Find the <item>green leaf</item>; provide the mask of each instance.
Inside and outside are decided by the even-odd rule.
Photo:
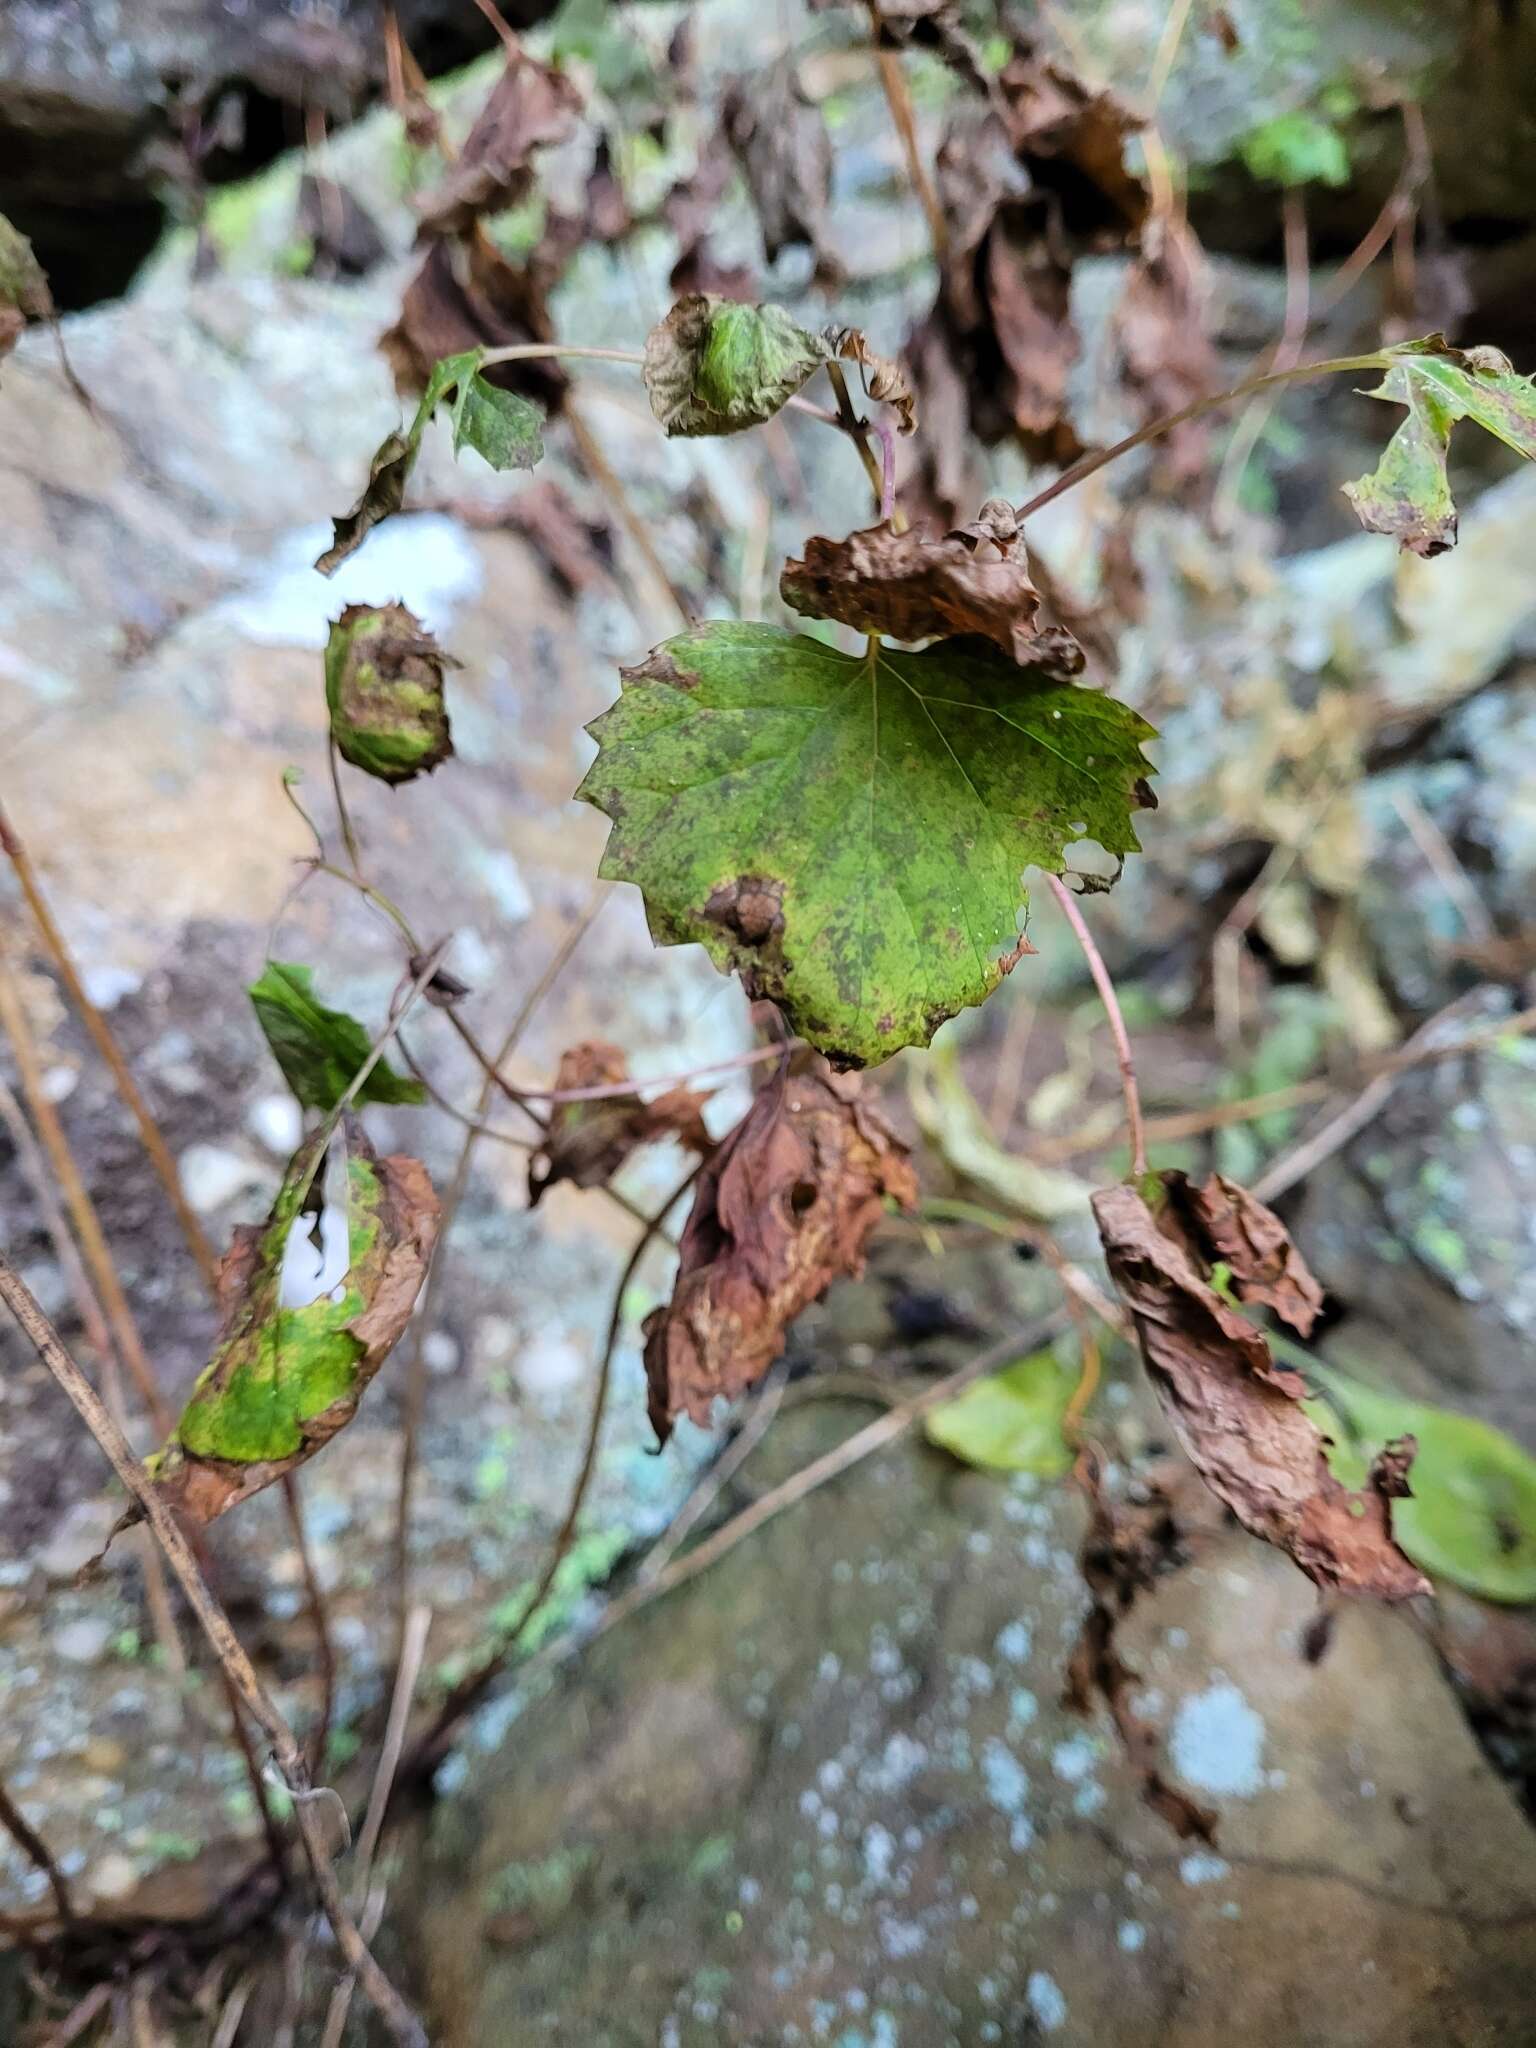
[[[455,454],[468,445],[495,470],[530,469],[543,457],[541,430],[544,415],[539,407],[523,396],[491,384],[478,373],[460,380],[451,416]]]
[[[855,1065],[881,1061],[906,1044],[926,1044],[947,1016],[984,1000],[1019,954],[1024,867],[1062,871],[1067,844],[1086,836],[1118,856],[1138,849],[1131,812],[1152,802],[1141,745],[1153,729],[1118,701],[1014,664],[980,640],[951,640],[914,655],[877,646],[854,657],[773,626],[714,622],[669,641],[625,677],[622,698],[588,728],[600,752],[577,794],[614,820],[601,874],[639,885],[657,944],[702,942],[720,967],[739,971],[750,992],[778,1002],[793,1027],[834,1058]]]
[[[388,434],[371,459],[369,479],[356,503],[344,514],[333,518],[333,545],[316,560],[315,567],[328,576],[359,547],[374,527],[400,510],[427,423],[450,390],[457,393],[450,413],[455,454],[468,444],[497,469],[532,468],[542,456],[542,411],[529,400],[491,385],[478,371],[485,351],[477,347],[436,362],[409,428]]]
[[[647,338],[643,374],[653,412],[669,436],[723,435],[754,427],[774,415],[831,355],[831,347],[776,306],[750,306],[698,293],[679,300]]]
[[[928,1440],[969,1464],[987,1470],[1033,1473],[1045,1477],[1059,1477],[1071,1468],[1072,1454],[1062,1435],[1062,1419],[1078,1378],[1050,1349],[1043,1349],[971,1385],[950,1401],[932,1409],[924,1420]]]
[[[1498,350],[1486,347],[1458,350],[1437,334],[1385,350],[1386,376],[1368,395],[1407,407],[1408,416],[1393,435],[1376,470],[1343,487],[1365,529],[1397,537],[1402,548],[1428,558],[1455,546],[1457,517],[1446,469],[1452,427],[1468,418],[1527,459],[1536,459],[1536,383],[1518,374]]]
[[[1325,1453],[1337,1479],[1355,1489],[1363,1484],[1373,1456],[1388,1440],[1410,1433],[1419,1447],[1409,1473],[1410,1497],[1392,1501],[1392,1528],[1399,1547],[1421,1569],[1490,1600],[1517,1604],[1536,1600],[1536,1462],[1508,1436],[1484,1422],[1363,1383],[1302,1351],[1296,1361],[1325,1391],[1304,1405],[1315,1424],[1335,1440]]]
[[[224,1325],[209,1363],[200,1376],[169,1440],[148,1464],[157,1488],[188,1520],[205,1524],[303,1462],[351,1419],[365,1388],[408,1324],[435,1239],[439,1208],[424,1168],[414,1159],[375,1156],[358,1121],[347,1118],[339,1134],[318,1132],[293,1155],[265,1225],[238,1232],[219,1274]]]
[[[1337,188],[1348,183],[1350,174],[1348,150],[1337,128],[1307,113],[1298,111],[1281,115],[1263,124],[1244,139],[1240,146],[1243,162],[1253,177],[1288,188],[1316,182]]]
[[[367,1059],[373,1041],[363,1025],[346,1012],[326,1007],[312,994],[313,971],[304,965],[269,960],[261,976],[247,991],[269,1045],[292,1092],[303,1106],[327,1112],[333,1109]],[[422,1085],[395,1072],[383,1058],[374,1066],[355,1101],[418,1105],[426,1099]]]

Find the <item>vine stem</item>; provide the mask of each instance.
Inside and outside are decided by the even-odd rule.
[[[123,1486],[142,1511],[175,1574],[229,1684],[270,1742],[275,1764],[293,1798],[294,1812],[318,1895],[342,1953],[394,2038],[404,2048],[428,2048],[425,2031],[371,1954],[347,1910],[318,1818],[304,1757],[293,1731],[266,1689],[202,1573],[185,1536],[112,1417],[5,1254],[0,1251],[0,1297],[108,1459]]]
[[[1070,889],[1054,874],[1044,876],[1069,922],[1085,958],[1108,1019],[1116,1050],[1125,1105],[1130,1144],[1132,1177],[1139,1181],[1147,1171],[1145,1128],[1130,1041],[1113,982]]]
[[[1193,421],[1247,397],[1302,379],[1390,367],[1388,355],[1378,352],[1356,356],[1336,358],[1274,370],[1249,379],[1224,392],[1198,400],[1176,412],[1157,419],[1110,446],[1086,455],[1015,510],[1020,523],[1123,455]]]

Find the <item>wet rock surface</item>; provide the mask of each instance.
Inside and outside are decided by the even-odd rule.
[[[1146,1808],[1110,1730],[1062,1708],[1063,1673],[1085,1606],[1074,1556],[1083,1516],[1074,1493],[970,1474],[908,1442],[808,1497],[703,1576],[597,1642],[511,1723],[490,1721],[453,1764],[423,1852],[408,1849],[397,1885],[399,1940],[443,2048],[496,2048],[509,2039],[619,2047],[836,2042],[927,2048],[1040,2040],[1186,2048],[1229,2039],[1373,2045],[1516,2040],[1526,2022],[1522,1966],[1536,1921],[1536,1842],[1485,1762],[1409,1622],[1364,1608],[1346,1612],[1320,1665],[1302,1654],[1314,1596],[1288,1564],[1231,1530],[1196,1534],[1189,1563],[1146,1595],[1120,1634],[1173,1773],[1219,1816],[1215,1846],[1179,1841]],[[866,1415],[821,1404],[782,1418],[740,1479],[743,1499],[802,1465]]]

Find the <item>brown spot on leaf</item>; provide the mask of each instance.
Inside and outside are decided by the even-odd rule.
[[[760,951],[782,936],[784,925],[783,905],[784,883],[764,876],[749,875],[715,887],[704,907],[703,917],[739,938],[748,947]]]
[[[651,1421],[663,1442],[681,1412],[705,1425],[714,1397],[732,1398],[756,1383],[780,1354],[789,1324],[837,1278],[861,1272],[867,1241],[890,1196],[909,1209],[917,1200],[917,1183],[906,1153],[875,1108],[861,1098],[857,1079],[836,1077],[820,1058],[802,1056],[763,1085],[746,1116],[703,1168],[681,1244],[679,1268],[671,1301],[646,1319],[645,1352]]]

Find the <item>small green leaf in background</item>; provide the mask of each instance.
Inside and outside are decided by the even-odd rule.
[[[920,1132],[953,1173],[1021,1217],[1047,1223],[1087,1213],[1090,1185],[1075,1175],[1005,1150],[999,1143],[960,1071],[956,1046],[948,1036],[932,1046],[926,1058],[914,1058],[907,1064],[908,1100]]]
[[[1077,1382],[1077,1373],[1063,1364],[1053,1349],[1045,1348],[969,1386],[954,1399],[931,1410],[924,1421],[928,1440],[966,1463],[987,1470],[1031,1473],[1050,1478],[1059,1477],[1071,1468],[1072,1454],[1062,1435],[1062,1418]]]
[[[1396,537],[1402,548],[1430,558],[1456,545],[1457,515],[1446,470],[1452,426],[1468,418],[1526,459],[1536,459],[1536,383],[1518,374],[1498,350],[1486,347],[1463,350],[1449,346],[1442,335],[1436,334],[1385,350],[1386,375],[1368,395],[1407,407],[1408,415],[1392,437],[1376,470],[1343,487],[1365,529]]]
[[[459,379],[451,416],[455,454],[468,445],[495,470],[530,469],[542,458],[542,410],[531,401],[514,392],[490,384],[482,375],[475,374]]]
[[[1334,1442],[1325,1454],[1337,1479],[1354,1489],[1363,1486],[1373,1455],[1389,1440],[1411,1433],[1419,1445],[1407,1478],[1412,1496],[1391,1502],[1393,1533],[1402,1551],[1424,1571],[1492,1601],[1520,1604],[1536,1601],[1536,1461],[1508,1436],[1484,1422],[1362,1382],[1299,1350],[1295,1361],[1324,1391],[1304,1405],[1309,1416]]]
[[[333,1109],[367,1059],[373,1041],[363,1025],[347,1013],[319,1003],[312,990],[313,971],[305,965],[268,960],[262,976],[247,989],[261,1028],[292,1092],[303,1106],[327,1112]],[[373,1068],[355,1101],[417,1105],[426,1099],[422,1085],[395,1072],[383,1058]]]
[[[437,361],[408,430],[390,433],[371,457],[369,480],[349,512],[333,518],[334,544],[316,560],[315,567],[328,576],[358,548],[374,527],[400,510],[425,428],[439,403],[452,391],[456,393],[450,415],[455,453],[468,444],[497,469],[532,468],[542,456],[542,412],[531,401],[489,384],[478,370],[485,352],[478,347]]]
[[[907,1044],[927,1044],[944,1019],[984,1000],[1019,956],[1025,868],[1062,872],[1069,843],[1086,836],[1115,856],[1138,849],[1132,814],[1152,802],[1141,744],[1153,729],[1117,700],[1014,662],[977,640],[948,640],[911,655],[878,643],[856,656],[771,625],[712,622],[667,642],[625,675],[621,699],[588,728],[600,751],[577,794],[614,820],[600,873],[641,887],[657,944],[701,943],[815,1046],[853,1066],[882,1061]]]
[[[1242,160],[1252,176],[1265,182],[1293,188],[1314,182],[1338,188],[1349,182],[1350,170],[1347,148],[1339,129],[1311,114],[1297,110],[1272,119],[1250,133],[1240,144]]]

